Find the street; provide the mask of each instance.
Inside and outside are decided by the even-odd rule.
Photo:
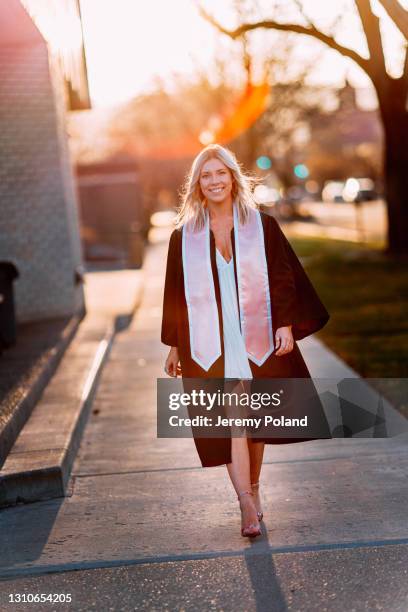
[[[383,200],[379,200],[372,202],[364,202],[357,205],[351,203],[303,202],[298,207],[298,212],[306,216],[310,215],[314,218],[307,221],[296,221],[289,225],[289,231],[305,235],[327,237],[334,239],[346,240],[358,242],[375,242],[380,245],[385,244],[386,233],[387,229],[386,208]]]

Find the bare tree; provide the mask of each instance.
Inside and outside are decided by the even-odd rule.
[[[405,51],[405,58],[403,71],[400,77],[394,78],[387,72],[379,18],[373,11],[369,0],[353,0],[360,18],[369,53],[367,58],[358,52],[339,43],[332,34],[325,33],[304,15],[302,1],[294,1],[306,25],[296,23],[280,22],[273,19],[246,21],[233,29],[225,28],[201,7],[201,15],[221,32],[233,39],[238,39],[252,31],[260,29],[268,29],[302,34],[318,40],[345,57],[353,60],[370,78],[377,93],[380,117],[383,125],[384,135],[383,167],[388,219],[388,252],[398,255],[408,254],[408,192],[407,188],[408,152],[408,112],[407,108],[408,88],[408,45]],[[408,39],[408,11],[403,8],[397,0],[380,0],[381,4],[400,32]]]

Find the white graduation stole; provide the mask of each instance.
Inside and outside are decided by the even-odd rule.
[[[249,218],[245,224],[240,224],[237,208],[234,204],[234,231],[241,330],[249,359],[260,367],[274,350],[272,327],[272,319],[267,264],[265,252],[263,227],[260,212],[249,207]],[[185,224],[182,233],[182,252],[185,294],[188,312],[191,354],[192,359],[207,372],[221,354],[220,328],[210,256],[210,240],[209,217],[207,212],[204,228],[194,231],[192,220]]]

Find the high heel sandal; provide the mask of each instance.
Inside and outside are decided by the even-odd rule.
[[[260,526],[258,521],[258,524],[252,523],[246,527],[241,527],[241,535],[244,537],[251,537],[249,538],[255,537],[261,534]],[[241,498],[245,495],[249,495],[253,496],[252,491],[245,490],[239,493],[238,496],[238,501],[240,502],[241,512],[242,514]]]
[[[255,489],[257,492],[259,489],[259,481],[256,483],[251,483],[251,488],[253,493]],[[260,523],[263,519],[263,512],[261,511],[257,511],[257,515]]]

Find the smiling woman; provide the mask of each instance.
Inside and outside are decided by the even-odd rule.
[[[196,380],[201,390],[216,379],[222,379],[226,390],[237,398],[259,387],[264,378],[311,378],[296,341],[320,329],[328,321],[328,313],[320,301],[295,254],[274,219],[258,212],[252,195],[250,178],[243,173],[233,153],[217,144],[204,148],[195,159],[188,177],[176,227],[170,239],[164,294],[162,329],[162,342],[171,346],[164,369],[169,376],[183,375],[184,390],[193,394]],[[264,443],[276,444],[314,440],[303,431],[303,437],[293,438],[269,437],[253,439],[240,425],[231,429],[229,438],[205,438],[193,428],[194,441],[203,467],[225,464],[241,505],[243,536],[253,537],[260,534],[259,522],[262,518],[258,486],[262,463]],[[313,415],[323,438],[330,437],[329,427],[318,399]],[[242,415],[238,399],[233,405],[225,407],[228,419]]]

